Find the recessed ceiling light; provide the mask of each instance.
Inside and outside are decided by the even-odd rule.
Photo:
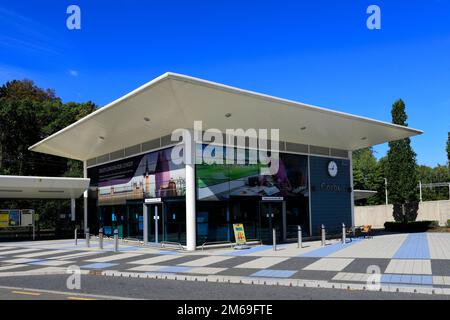
[[[144,119],[146,122],[150,122],[150,118],[146,117],[144,117]]]
[[[230,113],[229,113],[225,114],[226,119],[227,118],[229,118],[233,115]]]

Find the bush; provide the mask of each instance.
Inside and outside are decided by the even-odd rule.
[[[447,222],[447,227],[449,227],[450,229],[450,219],[448,219]]]
[[[424,232],[430,229],[431,229],[435,228],[439,226],[439,222],[437,221],[416,221],[412,222],[408,222],[406,223],[400,222],[388,222],[384,223],[385,231],[398,232]]]

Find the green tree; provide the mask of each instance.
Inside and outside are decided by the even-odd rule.
[[[0,174],[13,175],[60,176],[82,177],[82,163],[78,161],[29,151],[30,146],[69,125],[94,111],[96,107],[93,102],[79,103],[64,103],[55,94],[54,90],[38,88],[31,80],[15,80],[6,83],[0,87]],[[70,201],[58,201],[16,200],[14,201],[1,201],[1,208],[34,208],[41,216],[41,222],[43,226],[50,226],[54,225],[58,211],[69,211]]]
[[[30,80],[19,81],[15,80],[7,83],[0,87],[0,173],[14,175],[60,176],[70,169],[68,159],[29,151],[28,148],[35,143],[78,120],[95,110],[96,106],[91,102],[79,104],[71,102],[66,104],[62,103],[60,98],[56,97],[54,91],[49,89],[45,90],[38,87]]]
[[[389,147],[385,169],[386,177],[388,180],[388,190],[390,203],[405,203],[418,201],[418,192],[417,188],[418,184],[418,180],[416,168],[416,155],[411,146],[411,140],[408,138],[396,141],[389,142]],[[407,115],[405,109],[405,103],[400,98],[392,105],[392,123],[408,127],[407,120]]]
[[[418,179],[424,184],[444,182],[450,182],[450,169],[448,166],[440,165],[436,166],[438,167],[433,168],[426,166],[422,165],[417,168]],[[449,200],[449,191],[447,186],[444,187],[426,188],[422,188],[422,197],[423,201]]]
[[[365,148],[353,152],[353,161],[354,183],[354,188],[356,189],[377,191],[376,195],[367,199],[358,201],[357,205],[374,205],[383,203],[384,195],[384,179],[382,169],[374,155],[372,148]]]

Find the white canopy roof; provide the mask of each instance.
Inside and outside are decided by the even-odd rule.
[[[79,197],[88,189],[89,185],[90,179],[76,178],[46,177],[18,176],[0,176],[0,199],[75,199]]]
[[[29,150],[80,160],[86,160],[171,134],[173,130],[180,128],[192,128],[195,120],[203,120],[203,129],[216,128],[222,130],[243,128],[267,129],[274,128],[280,129],[280,141],[291,142],[347,150],[354,150],[420,134],[422,131],[379,121],[261,94],[174,73],[166,73],[71,125],[32,146]]]

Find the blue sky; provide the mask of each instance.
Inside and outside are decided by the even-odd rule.
[[[391,121],[390,108],[395,99],[401,98],[406,102],[409,126],[424,130],[424,135],[413,138],[413,146],[418,155],[419,164],[433,165],[446,163],[445,143],[450,126],[450,1],[438,0],[404,1],[400,0],[282,1],[246,0],[161,1],[27,0],[8,1],[0,0],[0,84],[11,79],[32,78],[39,86],[53,88],[64,101],[82,101],[91,100],[100,105],[105,105],[166,71],[182,73],[242,88],[386,121]],[[366,9],[371,3],[381,7],[382,30],[368,30],[366,26]],[[71,3],[81,7],[81,30],[68,30],[66,26],[66,9]],[[387,145],[375,147],[377,157],[385,156]]]

